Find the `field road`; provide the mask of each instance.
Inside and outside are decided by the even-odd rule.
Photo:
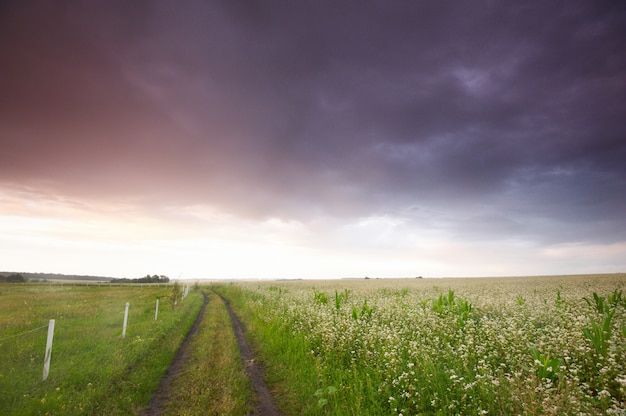
[[[272,395],[264,380],[264,368],[255,359],[251,348],[245,338],[242,324],[231,308],[229,302],[217,293],[228,311],[244,368],[255,394],[251,416],[281,416],[274,402]],[[159,416],[165,413],[172,396],[172,382],[182,373],[189,354],[192,339],[197,332],[203,319],[208,302],[208,295],[204,293],[204,303],[193,325],[187,334],[172,363],[164,376],[142,416]]]

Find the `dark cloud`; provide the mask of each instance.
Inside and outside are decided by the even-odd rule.
[[[626,237],[623,218],[626,190],[626,54],[625,7],[616,4],[582,2],[465,3],[349,1],[275,2],[118,2],[52,5],[40,1],[4,8],[0,41],[4,78],[0,81],[3,155],[0,178],[13,182],[49,179],[75,191],[124,195],[167,195],[182,203],[224,204],[228,209],[251,215],[303,218],[314,215],[356,216],[403,211],[401,207],[420,206],[454,215],[468,209],[462,219],[445,223],[465,236],[493,238],[511,235],[540,238],[546,222],[554,224],[549,237],[555,240],[618,240]]]

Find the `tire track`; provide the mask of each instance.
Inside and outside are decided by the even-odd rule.
[[[186,335],[177,352],[173,360],[165,374],[162,378],[158,387],[153,395],[147,408],[142,414],[142,416],[160,416],[164,411],[163,407],[170,399],[172,388],[172,382],[181,371],[187,359],[192,339],[197,332],[200,324],[204,316],[208,301],[207,294],[203,292],[204,302],[192,326]]]

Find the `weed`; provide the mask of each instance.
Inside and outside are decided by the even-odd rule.
[[[347,302],[349,295],[350,291],[348,289],[344,289],[344,291],[339,293],[336,289],[335,292],[335,306],[337,310],[339,310],[341,306],[341,304]]]
[[[363,304],[360,310],[353,306],[352,309],[352,318],[357,321],[360,317],[364,317],[371,318],[374,309],[367,304],[367,299],[365,299]]]
[[[607,300],[609,304],[615,307],[619,306],[626,307],[626,298],[624,298],[622,294],[622,290],[619,290],[619,292],[616,288],[612,293],[607,296]]]
[[[326,293],[319,291],[317,291],[314,287],[314,298],[316,303],[321,304],[327,304],[328,302],[328,297]]]
[[[596,292],[593,292],[593,301],[586,297],[583,298],[589,306],[601,315],[609,313],[610,309],[610,305],[603,296],[599,296]]]
[[[317,404],[320,408],[328,405],[329,401],[338,391],[336,387],[332,386],[329,386],[325,388],[321,388],[316,391],[314,395],[317,399]]]
[[[562,306],[564,302],[561,296],[561,291],[560,287],[557,291],[557,294],[555,304],[557,307],[557,308]]]
[[[564,360],[557,358],[552,358],[547,354],[540,353],[538,349],[533,345],[530,349],[530,353],[534,361],[537,377],[541,379],[548,379],[552,381],[557,381],[562,374],[561,368],[564,364]]]
[[[447,295],[440,294],[438,298],[432,300],[432,310],[439,314],[446,314],[450,313],[457,316],[458,326],[463,327],[473,309],[472,304],[464,298],[456,297],[453,290],[449,290]]]
[[[611,339],[611,322],[614,315],[614,311],[610,311],[607,313],[603,314],[601,318],[597,319],[592,316],[589,316],[590,327],[583,328],[583,334],[591,343],[596,353],[601,356],[606,356],[610,337]]]

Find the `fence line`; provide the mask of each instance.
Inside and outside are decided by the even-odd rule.
[[[13,338],[25,335],[48,327],[49,325],[47,324],[45,325],[28,331],[18,334],[17,334],[3,338],[0,338],[0,342]]]
[[[0,338],[0,342],[32,333],[36,331],[48,328],[48,332],[45,353],[43,375],[42,380],[45,381],[48,377],[50,370],[50,365],[52,349],[52,344],[55,326],[55,320],[51,319],[48,324],[17,334],[2,338]],[[128,322],[129,307],[130,303],[126,301],[124,316],[122,338],[125,338]],[[159,299],[157,296],[154,320],[156,321],[158,316]],[[181,301],[181,303],[189,292],[189,284],[183,291]]]

